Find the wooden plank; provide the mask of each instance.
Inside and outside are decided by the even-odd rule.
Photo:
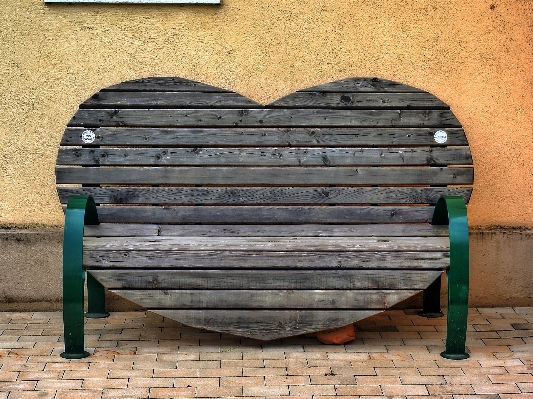
[[[386,309],[416,294],[420,290],[354,290],[346,291],[324,290],[185,290],[132,290],[112,289],[111,291],[147,309],[332,309]]]
[[[126,236],[130,237],[155,235],[164,236],[199,237],[262,237],[266,236],[271,237],[351,237],[370,236],[374,237],[387,236],[419,237],[430,236],[448,237],[448,226],[442,225],[419,224],[355,225],[317,225],[309,224],[304,226],[298,225],[173,225],[121,224],[106,224],[84,226],[84,233],[85,237],[117,237]]]
[[[278,224],[282,223],[297,224],[317,223],[322,224],[390,223],[422,223],[431,220],[434,208],[430,206],[336,206],[235,206],[102,206],[98,207],[99,220],[104,223],[160,223],[169,224],[176,223],[193,224],[197,223],[212,224]]]
[[[160,146],[173,146],[198,147],[221,146],[227,147],[238,146],[265,147],[278,146],[300,147],[349,146],[353,147],[364,146],[464,146],[468,145],[465,133],[462,128],[445,128],[449,139],[442,144],[435,143],[434,134],[440,128],[382,128],[378,127],[362,128],[245,128],[238,127],[228,128],[148,128],[97,127],[89,129],[95,134],[95,140],[91,146],[136,145],[147,146],[153,145]],[[87,128],[67,127],[60,145],[72,145],[76,146],[87,145],[81,138],[82,134]]]
[[[472,158],[468,147],[456,147],[434,148],[429,147],[411,148],[317,148],[310,147],[306,148],[60,148],[57,159],[57,165],[114,166],[130,165],[149,166],[312,166],[424,166],[464,165],[472,164]]]
[[[86,127],[121,126],[142,127],[241,127],[304,127],[308,126],[321,127],[432,127],[445,128],[462,126],[450,110],[377,110],[286,109],[271,109],[79,109],[69,122],[69,126]]]
[[[418,290],[425,289],[441,275],[443,271],[397,270],[309,270],[305,271],[301,270],[163,270],[159,269],[143,270],[122,270],[95,270],[90,272],[103,286],[109,289],[164,289],[187,290],[330,290],[358,290],[365,289],[388,290],[407,289]]]
[[[327,108],[350,109],[449,109],[449,106],[444,103],[434,96],[425,92],[410,93],[354,92],[332,92],[306,91],[293,93],[269,104],[268,107],[286,107],[309,108]]]
[[[405,93],[418,92],[422,92],[422,90],[397,82],[374,77],[372,78],[359,78],[347,78],[332,82],[326,83],[308,88],[300,91],[311,91],[334,92],[342,91],[355,92],[400,92]]]
[[[282,187],[260,188],[255,187],[237,188],[207,187],[58,187],[58,193],[62,203],[67,203],[69,196],[74,195],[92,195],[97,204],[212,204],[244,204],[248,205],[271,204],[387,204],[428,204],[435,205],[441,195],[456,195],[461,196],[468,202],[471,194],[472,188],[444,187],[313,187],[309,188],[293,187],[280,188]]]
[[[380,312],[375,310],[346,310],[342,311],[322,310],[228,310],[219,309],[213,310],[174,310],[152,309],[153,312],[163,316],[193,327],[216,331],[265,341],[314,332],[337,327],[345,326],[371,316]]]
[[[140,251],[115,251],[89,250],[85,249],[83,255],[83,264],[87,269],[128,268],[154,268],[158,269],[171,268],[194,269],[232,269],[245,267],[249,269],[284,269],[291,268],[332,270],[365,269],[411,269],[416,270],[423,269],[446,270],[449,266],[449,252],[372,252],[366,251],[346,253],[322,252],[265,252],[260,254],[249,251]]]
[[[223,92],[219,93],[207,92],[182,91],[178,93],[174,92],[158,92],[154,91],[142,92],[116,91],[101,91],[90,98],[80,105],[80,108],[189,108],[238,108],[245,107],[262,108],[262,105],[241,95],[231,92]]]
[[[150,236],[146,237],[137,237],[133,240],[129,237],[85,237],[84,244],[84,250],[144,251],[244,251],[257,252],[258,256],[263,252],[342,252],[375,251],[409,251],[440,252],[449,250],[449,239],[445,237],[324,237],[318,239],[314,237],[209,237]]]
[[[405,185],[412,184],[445,185],[449,184],[458,185],[472,184],[473,180],[473,168],[439,167],[432,168],[426,167],[341,167],[337,168],[323,167],[249,167],[245,168],[225,167],[170,167],[88,167],[78,168],[58,166],[56,170],[56,183],[61,184],[131,184],[140,185],[144,184],[155,185],[161,184],[176,185],[212,185],[229,186],[250,185],[259,186],[264,185],[295,186],[364,185]]]
[[[228,91],[217,87],[194,81],[177,77],[149,77],[147,78],[137,79],[124,82],[106,88],[101,91],[130,91],[134,92],[145,91],[166,91],[175,92],[186,91],[209,92],[217,93],[220,92],[230,92]]]

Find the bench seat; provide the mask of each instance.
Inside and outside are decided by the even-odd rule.
[[[440,277],[449,265],[449,243],[447,227],[426,225],[371,225],[337,226],[322,225],[284,226],[215,225],[211,226],[133,225],[128,227],[102,224],[88,227],[83,245],[85,269],[108,289],[158,314],[180,320],[189,325],[264,340],[269,340],[348,324],[381,311],[423,290]]]

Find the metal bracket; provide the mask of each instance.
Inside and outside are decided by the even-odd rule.
[[[442,196],[438,201],[435,208],[431,224],[436,225],[449,225],[450,253],[450,267],[447,272],[448,296],[447,333],[445,352],[440,353],[442,357],[455,360],[461,360],[469,357],[465,349],[468,311],[469,273],[469,237],[466,205],[464,199],[459,196]]]

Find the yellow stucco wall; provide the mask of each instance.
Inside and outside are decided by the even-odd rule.
[[[533,0],[347,0],[343,1],[307,0],[223,0],[222,6],[45,5],[42,0],[4,1],[0,22],[0,162],[2,177],[0,190],[0,226],[61,226],[63,217],[56,194],[54,168],[57,148],[66,124],[81,102],[101,88],[123,81],[146,76],[180,76],[233,90],[265,103],[298,89],[346,77],[375,76],[394,80],[427,90],[448,103],[465,128],[473,153],[476,174],[475,189],[469,208],[471,226],[533,226],[533,14]]]

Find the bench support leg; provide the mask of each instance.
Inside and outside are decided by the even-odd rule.
[[[448,291],[448,307],[446,349],[441,354],[444,358],[456,360],[466,359],[470,356],[466,352],[466,334],[468,311],[469,273],[469,238],[466,206],[463,197],[442,196],[438,201],[433,216],[432,224],[448,224],[450,241],[450,267],[447,273]]]
[[[64,333],[65,350],[60,356],[69,359],[80,359],[88,356],[89,354],[84,347],[84,288],[85,272],[82,265],[83,257],[83,232],[85,224],[99,224],[95,204],[91,197],[85,196],[74,196],[69,199],[66,212],[65,219],[63,250],[63,311]]]
[[[104,318],[109,317],[110,314],[105,310],[105,290],[103,286],[89,273],[87,273],[87,288],[88,304],[87,311],[85,314],[85,318]]]
[[[441,277],[438,277],[429,287],[424,290],[423,295],[423,310],[418,315],[429,318],[434,318],[441,317],[444,315],[441,310],[441,303],[440,299],[441,287]]]

